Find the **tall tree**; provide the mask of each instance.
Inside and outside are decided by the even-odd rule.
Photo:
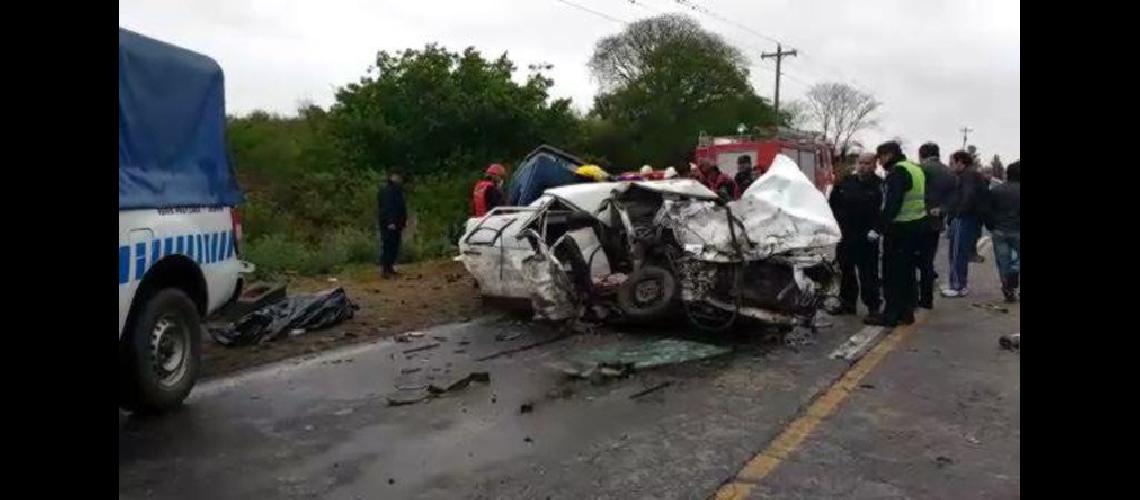
[[[631,168],[646,161],[659,165],[680,163],[687,160],[694,149],[699,131],[715,134],[732,134],[741,122],[749,127],[775,123],[775,115],[765,100],[756,95],[748,80],[747,60],[738,49],[728,44],[719,36],[704,30],[691,18],[677,14],[667,14],[631,23],[622,32],[604,38],[597,43],[589,65],[594,77],[601,83],[602,91],[595,99],[592,116],[608,125],[589,128],[618,135],[592,138],[591,146],[621,168]]]
[[[813,85],[806,94],[806,102],[810,116],[825,136],[841,154],[845,152],[852,138],[857,132],[877,126],[878,122],[877,112],[882,105],[874,96],[844,83],[831,82]]]

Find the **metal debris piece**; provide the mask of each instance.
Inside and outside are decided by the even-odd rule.
[[[657,391],[664,388],[672,385],[673,381],[669,380],[655,385],[633,394],[629,396],[629,399],[635,399]]]
[[[533,412],[533,403],[525,403],[521,405],[520,406],[519,414],[527,414]]]
[[[972,307],[991,310],[997,312],[1008,314],[1010,310],[1006,307],[1005,307],[994,304],[974,303]]]
[[[424,368],[420,367],[412,367],[410,368],[405,368],[401,369],[401,374],[405,374],[414,373],[422,370]]]
[[[485,382],[490,382],[490,376],[488,372],[472,372],[463,377],[453,379],[441,384],[437,384],[433,383],[428,386],[428,391],[433,395],[440,395],[452,391],[467,387],[472,381]]]

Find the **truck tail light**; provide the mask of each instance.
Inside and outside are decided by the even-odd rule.
[[[235,207],[231,209],[231,213],[233,236],[233,242],[235,254],[236,255],[240,256],[241,245],[240,247],[243,236],[242,221],[240,211]]]

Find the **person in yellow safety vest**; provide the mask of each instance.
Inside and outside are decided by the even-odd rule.
[[[885,306],[882,316],[872,316],[865,319],[866,324],[891,327],[913,323],[918,291],[916,276],[918,269],[918,251],[922,230],[927,223],[924,196],[926,184],[924,173],[920,166],[908,160],[897,142],[881,143],[876,149],[876,157],[886,173],[884,201],[882,216],[878,224],[879,231],[872,229],[867,236],[872,239],[878,239],[878,232],[883,233],[883,291]]]

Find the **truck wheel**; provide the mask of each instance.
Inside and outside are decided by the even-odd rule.
[[[121,347],[121,366],[119,406],[129,410],[148,413],[158,413],[176,408],[188,395],[198,374],[200,359],[200,344],[203,326],[194,302],[182,290],[167,288],[158,291],[146,299],[134,318]]]
[[[673,303],[678,294],[677,280],[670,272],[658,266],[646,265],[630,275],[617,291],[618,304],[629,317],[636,319],[651,319],[665,314]]]

